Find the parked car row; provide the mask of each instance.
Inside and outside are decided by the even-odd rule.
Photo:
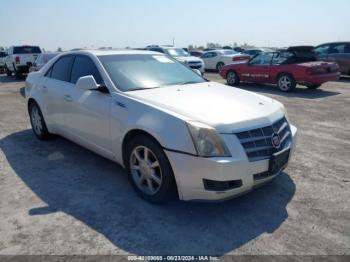
[[[223,67],[219,74],[226,79],[228,84],[232,86],[236,86],[241,82],[250,82],[259,83],[276,84],[282,92],[289,92],[293,90],[297,84],[304,85],[311,89],[315,89],[319,87],[325,82],[338,80],[340,76],[339,67],[336,63],[330,62],[318,61],[313,51],[313,47],[292,47],[287,49],[274,52],[266,52],[258,54],[248,61],[231,64]]]
[[[0,52],[0,72],[5,73],[9,76],[14,74],[16,78],[21,78],[23,74],[25,74],[34,71],[40,70],[40,68],[59,53],[42,53],[41,48],[38,46],[22,45],[24,46],[12,46],[8,48],[6,52]]]

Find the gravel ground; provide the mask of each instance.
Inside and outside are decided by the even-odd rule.
[[[140,255],[173,254],[208,254],[222,256],[226,254],[286,254],[331,255],[350,254],[350,78],[326,84],[319,90],[308,90],[302,87],[290,94],[281,93],[273,86],[243,85],[239,87],[275,98],[286,105],[290,119],[300,130],[295,156],[286,171],[271,183],[242,197],[222,203],[202,203],[174,202],[164,206],[154,206],[139,199],[129,184],[124,171],[120,166],[101,157],[62,138],[55,138],[48,142],[38,141],[31,132],[24,99],[20,96],[20,89],[25,83],[0,75],[0,254],[54,254],[59,255],[82,254],[135,254]],[[208,78],[217,81],[224,81],[216,74],[207,74]]]

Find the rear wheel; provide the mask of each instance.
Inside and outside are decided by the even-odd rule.
[[[216,67],[217,71],[220,72],[221,72],[222,68],[225,64],[223,62],[219,62]]]
[[[6,73],[7,76],[11,76],[12,74],[12,73],[7,67],[6,65],[5,69]]]
[[[313,85],[308,85],[307,87],[310,89],[316,89],[320,87],[322,85],[320,84],[317,84]]]
[[[176,194],[176,185],[172,169],[168,160],[162,148],[152,139],[147,136],[140,136],[133,139],[127,144],[126,151],[126,163],[125,164],[133,185],[138,194],[147,201],[155,203],[164,203],[175,198]]]
[[[236,72],[232,70],[227,73],[227,84],[231,86],[238,85],[240,81],[240,80]]]
[[[29,110],[30,120],[32,127],[32,129],[37,138],[39,138],[41,140],[47,140],[50,136],[50,134],[48,130],[44,119],[41,111],[38,105],[34,102],[32,102],[29,106]]]
[[[22,72],[18,70],[15,69],[15,78],[18,80],[22,78]]]
[[[278,79],[278,80],[277,84],[280,90],[284,92],[289,92],[295,89],[296,85],[296,82],[293,76],[289,74],[281,74]]]

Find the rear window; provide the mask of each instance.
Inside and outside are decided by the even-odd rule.
[[[32,53],[36,54],[41,53],[41,51],[39,47],[37,46],[22,46],[18,47],[14,47],[14,49],[13,53],[16,54],[32,54]]]

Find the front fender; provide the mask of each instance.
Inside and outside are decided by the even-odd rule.
[[[164,111],[153,106],[129,97],[122,95],[114,95],[114,100],[111,106],[111,135],[115,150],[116,159],[118,163],[123,164],[122,147],[126,134],[133,130],[140,130],[145,132],[155,138],[160,145],[164,148],[172,150],[179,151],[191,154],[196,154],[190,133],[189,132],[185,121],[179,117],[168,112]]]

